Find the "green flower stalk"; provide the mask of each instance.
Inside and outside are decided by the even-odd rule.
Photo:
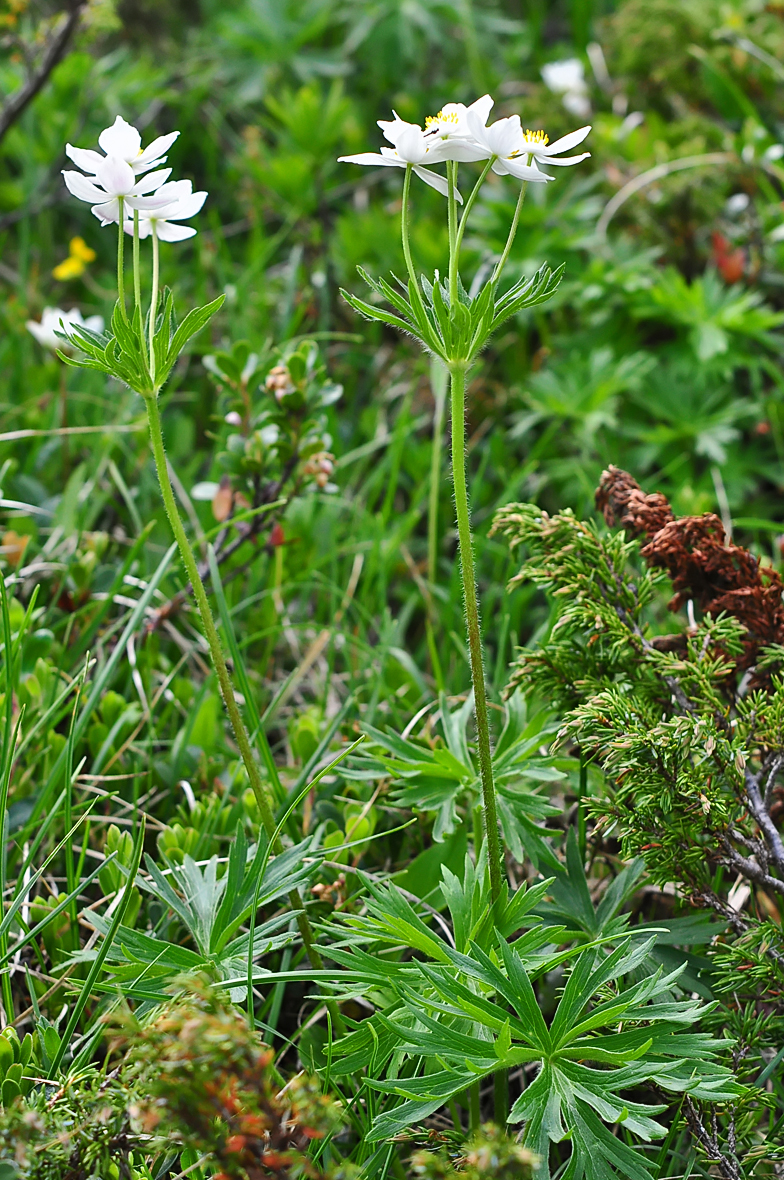
[[[505,873],[498,821],[468,489],[465,450],[466,377],[479,354],[500,324],[521,310],[550,298],[562,276],[545,265],[532,278],[519,280],[503,293],[499,285],[513,244],[528,182],[546,183],[553,178],[539,169],[537,163],[572,164],[584,159],[586,154],[564,159],[559,154],[583,140],[591,128],[581,128],[551,145],[544,133],[523,131],[518,115],[486,125],[493,101],[487,94],[468,107],[452,102],[422,127],[399,120],[378,123],[392,147],[383,146],[378,152],[340,158],[347,162],[404,169],[401,220],[402,245],[408,281],[395,287],[359,272],[374,292],[394,308],[391,313],[343,291],[349,304],[368,319],[381,321],[415,336],[425,349],[446,366],[449,374],[451,414],[452,474],[474,702],[484,830],[493,902],[501,898]],[[489,172],[514,176],[522,185],[505,246],[489,279],[472,298],[467,294],[460,277],[460,254],[468,219]],[[416,273],[411,250],[409,210],[412,173],[446,196],[449,249],[448,277],[445,283],[436,272],[433,283]],[[459,217],[458,167],[460,163],[482,162],[482,170]],[[433,575],[432,506],[429,527],[431,579]],[[446,177],[431,171],[430,165],[446,163]],[[434,478],[440,468],[434,459],[432,470]]]

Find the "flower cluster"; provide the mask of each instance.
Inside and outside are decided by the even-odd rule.
[[[444,195],[448,194],[447,178],[430,170],[430,166],[445,162],[469,162],[490,161],[492,170],[499,175],[512,175],[518,180],[545,183],[554,178],[540,169],[539,165],[573,165],[585,159],[590,153],[566,157],[560,154],[581,143],[589,133],[590,126],[582,127],[550,144],[546,133],[524,130],[518,114],[487,124],[494,101],[490,95],[484,95],[469,106],[459,103],[447,103],[436,116],[426,118],[424,130],[420,125],[405,122],[394,112],[394,121],[379,120],[378,125],[392,147],[382,146],[379,153],[363,153],[339,158],[344,162],[391,167],[411,167],[418,177]]]
[[[63,177],[70,192],[79,199],[91,204],[93,213],[104,225],[121,223],[127,233],[134,234],[134,224],[138,220],[138,236],[143,239],[153,235],[163,241],[180,241],[195,235],[196,229],[178,224],[199,212],[207,196],[206,192],[193,192],[191,181],[168,181],[172,169],[158,167],[166,162],[166,154],[179,135],[177,131],[157,138],[142,151],[140,132],[118,115],[113,125],[101,132],[98,142],[103,153],[67,145],[66,154],[83,171],[63,170]]]

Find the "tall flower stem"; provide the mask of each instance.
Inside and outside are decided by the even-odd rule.
[[[138,308],[141,315],[141,289],[140,256],[139,215],[138,210],[134,210],[133,225],[133,272],[135,308]]]
[[[466,203],[460,218],[455,241],[454,249],[456,260],[455,266],[459,268],[459,256],[462,244],[462,240],[469,216],[482,185],[490,169],[497,158],[493,155],[486,163]]]
[[[125,302],[124,286],[124,200],[121,195],[118,199],[119,211],[118,234],[117,261],[117,278],[118,298],[121,314],[123,319],[127,319]]]
[[[159,256],[159,243],[155,219],[151,223],[152,250],[153,254],[151,306],[149,316],[149,361],[152,380],[154,387],[156,364],[154,349],[155,326],[157,317],[159,290],[160,261]]]
[[[401,232],[403,253],[409,277],[412,283],[416,284],[416,276],[413,264],[410,245],[409,218],[409,198],[412,167],[409,163],[405,172],[403,186],[401,214]]]
[[[441,461],[447,381],[447,371],[440,358],[432,357],[431,362],[430,377],[435,406],[432,432],[430,477],[428,507],[428,580],[432,588],[437,581],[439,493],[441,480]],[[442,669],[435,638],[434,618],[436,614],[431,591],[427,604],[426,634],[432,669],[439,691],[444,689]]]
[[[501,846],[499,836],[496,800],[492,769],[487,700],[483,665],[482,648],[465,465],[465,404],[466,362],[451,362],[450,367],[453,480],[471,670],[473,686],[485,833],[487,847],[492,902],[496,901],[501,894],[503,875]]]
[[[138,310],[140,319],[143,323],[141,287],[140,245],[139,224],[139,212],[134,209],[133,230],[133,271],[134,293],[134,317]],[[143,330],[141,336],[142,353],[145,354]]]
[[[453,161],[447,161],[448,203],[449,262],[449,287],[450,305],[455,306],[458,300],[458,262],[457,239],[458,230],[457,219],[456,185],[457,177],[457,163]]]
[[[431,584],[435,583],[437,576],[438,538],[438,516],[444,417],[446,396],[447,371],[442,361],[436,357],[432,357],[430,368],[430,379],[434,402],[428,512],[428,578]]]
[[[145,396],[152,448],[165,509],[180,552],[180,556],[191,584],[223,699],[260,813],[263,825],[269,839],[274,839],[276,852],[280,847],[280,838],[276,834],[276,823],[236,700],[222,647],[206,592],[178,510],[168,471],[157,395]],[[300,933],[312,967],[317,970],[323,969],[323,962],[314,942],[313,933],[300,895],[296,890],[289,893],[289,901],[295,912]],[[331,1000],[327,1002],[334,1025],[343,1029],[343,1022],[336,1005]]]
[[[516,206],[512,222],[505,246],[501,256],[494,270],[490,280],[493,284],[499,279],[508,258],[516,233],[522,208],[524,203],[527,187],[527,182],[523,182]]]

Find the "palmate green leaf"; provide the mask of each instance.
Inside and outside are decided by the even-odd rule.
[[[442,1106],[449,1099],[467,1088],[476,1079],[474,1074],[449,1070],[430,1074],[422,1078],[404,1079],[388,1082],[369,1080],[368,1084],[372,1089],[403,1096],[405,1100],[377,1117],[365,1138],[368,1143],[378,1142],[394,1136],[427,1118]]]
[[[187,342],[207,325],[224,303],[226,295],[221,295],[214,300],[204,306],[191,309],[177,328],[170,340],[166,358],[168,370],[173,366]],[[169,327],[169,322],[165,317],[161,330],[168,333]]]
[[[154,991],[162,1001],[166,998],[167,988],[179,974],[204,972],[213,975],[229,989],[233,999],[242,1000],[247,988],[248,932],[231,942],[221,953],[208,955],[131,928],[121,927],[107,957],[107,965],[112,983],[121,985],[126,995],[149,1000]],[[254,933],[253,959],[290,944],[296,936],[294,931],[280,928],[291,924],[290,914],[284,913],[256,926]],[[73,955],[69,961],[91,961],[95,952]],[[93,923],[102,934],[108,925],[99,915]]]
[[[414,327],[399,317],[375,307],[358,298],[341,288],[341,295],[351,307],[366,319],[382,322],[396,328],[406,334],[414,334]]]
[[[404,739],[368,726],[366,731],[375,749],[352,760],[346,776],[356,773],[367,780],[375,770],[379,777],[391,777],[395,786],[395,800],[402,806],[420,812],[434,813],[433,838],[439,843],[455,831],[462,816],[469,816],[482,791],[477,761],[467,735],[473,719],[473,699],[471,695],[457,710],[450,711],[446,699],[442,699],[438,723],[444,738],[444,746]],[[528,718],[522,699],[514,696],[507,704],[506,720],[500,742],[492,757],[498,800],[498,810],[505,842],[520,862],[527,856],[536,866],[545,865],[548,871],[562,868],[547,842],[548,833],[541,822],[561,812],[540,789],[543,784],[561,780],[568,761],[540,753],[556,727],[546,714]]]
[[[146,862],[149,879],[140,879],[139,884],[154,895],[178,917],[190,934],[203,957],[219,956],[242,923],[249,915],[253,904],[266,905],[306,883],[316,870],[318,863],[312,836],[265,861],[267,844],[261,839],[252,859],[248,860],[249,850],[242,826],[238,823],[225,874],[218,876],[218,856],[213,856],[202,869],[186,854],[181,865],[170,864],[167,876],[148,855]],[[258,879],[263,867],[263,878]]]
[[[119,302],[115,304],[111,321],[111,334],[97,334],[77,324],[62,338],[81,351],[74,357],[60,354],[65,362],[75,367],[93,368],[113,376],[141,395],[147,396],[163,386],[187,342],[206,326],[223,304],[225,296],[221,296],[204,306],[191,309],[180,325],[176,324],[172,294],[167,289],[163,294],[161,309],[157,318],[153,346],[156,364],[154,382],[150,370],[146,327],[139,307],[128,318]]]
[[[563,276],[566,264],[562,264],[554,271],[545,263],[531,279],[522,279],[509,290],[495,305],[493,318],[491,324],[491,331],[496,331],[509,317],[526,308],[540,304],[550,299],[557,289]]]
[[[525,308],[545,301],[555,292],[563,273],[563,265],[555,271],[545,264],[530,278],[522,278],[496,301],[497,280],[488,280],[473,299],[467,293],[458,274],[458,298],[452,302],[447,284],[436,271],[432,284],[423,274],[417,282],[411,280],[405,285],[406,299],[383,279],[373,280],[361,267],[357,268],[362,278],[379,297],[385,299],[399,314],[376,308],[341,288],[341,294],[351,307],[366,318],[383,322],[415,336],[426,348],[447,362],[456,361],[470,364],[486,344],[491,334],[510,316]]]
[[[652,1179],[643,1158],[609,1129],[619,1123],[643,1142],[665,1134],[655,1117],[664,1106],[634,1101],[630,1095],[646,1085],[726,1102],[743,1093],[729,1071],[716,1062],[717,1052],[728,1044],[704,1034],[683,1031],[708,1011],[699,1001],[674,999],[672,991],[680,972],[665,974],[660,970],[636,982],[633,975],[648,955],[654,938],[638,943],[628,937],[608,954],[593,945],[572,948],[574,963],[552,1022],[547,1027],[532,986],[530,969],[514,947],[499,937],[496,958],[473,945],[469,956],[448,949],[451,966],[422,962],[411,964],[422,976],[418,985],[410,972],[392,981],[410,1013],[407,1023],[398,1016],[381,1016],[382,1022],[399,1037],[401,1051],[428,1064],[438,1062],[441,1072],[401,1083],[395,1079],[372,1086],[405,1099],[378,1117],[372,1131],[374,1139],[402,1130],[421,1104],[437,1097],[431,1077],[436,1075],[439,1094],[449,1091],[448,1074],[454,1072],[454,1093],[467,1084],[467,1076],[487,1077],[498,1069],[538,1062],[539,1072],[513,1105],[509,1122],[524,1124],[524,1143],[542,1158],[539,1176],[549,1178],[549,1144],[569,1138],[573,1148],[566,1173],[576,1180],[596,1176]],[[606,988],[618,986],[617,994],[606,996]]]
[[[516,953],[530,971],[544,970],[560,961],[560,953],[552,949],[559,939],[560,929],[544,925],[539,917],[531,913],[549,886],[548,879],[533,887],[523,885],[510,897],[506,888],[495,905],[491,905],[489,878],[485,854],[481,854],[478,866],[466,853],[463,880],[459,879],[447,866],[442,866],[442,889],[452,921],[453,943],[445,936],[442,924],[433,921],[432,912],[423,912],[393,883],[377,884],[360,872],[358,876],[369,893],[362,913],[341,915],[324,927],[334,944],[351,947],[356,955],[371,949],[377,956],[386,949],[419,952],[433,962],[469,970],[476,966],[475,959],[465,957],[473,949],[477,956],[493,946],[497,929],[506,938],[518,933],[527,926],[532,927],[515,942]],[[411,973],[412,963],[402,960],[398,965],[385,963],[384,970]],[[343,961],[351,968],[351,959],[348,953]],[[498,979],[494,975],[490,986],[495,986]]]

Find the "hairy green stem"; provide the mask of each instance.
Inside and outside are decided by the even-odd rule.
[[[448,200],[449,265],[449,288],[450,306],[456,306],[458,299],[457,240],[457,207],[456,198],[457,162],[447,160]]]
[[[139,211],[134,209],[133,224],[133,273],[135,306],[141,314],[141,289],[140,266]]]
[[[435,406],[433,420],[428,508],[428,580],[432,588],[437,581],[438,565],[438,516],[444,419],[448,370],[439,358],[432,357],[430,373]],[[427,604],[426,635],[432,670],[439,692],[444,690],[443,674],[435,637],[435,612],[431,591]]]
[[[491,279],[492,284],[497,282],[503,270],[509,255],[516,233],[522,208],[524,203],[528,183],[526,180],[522,185],[516,206],[515,211],[509,233],[504,249],[500,258],[494,269]]]
[[[500,1069],[494,1073],[494,1115],[496,1124],[502,1129],[506,1126],[509,1113],[509,1078],[507,1069]]]
[[[472,1133],[478,1132],[481,1121],[480,1094],[480,1086],[478,1080],[469,1087],[467,1092],[469,1108],[469,1128]]]
[[[117,276],[118,298],[121,314],[123,319],[127,319],[125,303],[124,286],[124,199],[121,195],[118,199],[119,211],[118,234],[117,263]]]
[[[141,278],[140,255],[139,216],[138,210],[134,210],[133,225],[133,272],[134,294],[134,316],[137,310],[142,320]],[[141,341],[142,353],[145,353],[143,331],[141,331]],[[154,375],[153,377],[153,388],[154,386]]]
[[[447,371],[440,358],[432,357],[430,371],[431,386],[435,405],[433,422],[428,511],[428,579],[433,585],[437,578],[438,538],[438,514],[441,473],[441,462],[447,378]]]
[[[221,643],[201,576],[178,510],[168,471],[157,396],[146,396],[146,401],[152,448],[165,508],[188,577],[190,581],[200,614],[204,631],[224,702],[268,838],[275,839],[275,851],[280,847],[280,840],[276,833],[276,823],[236,700]],[[311,964],[317,971],[323,969],[323,962],[314,942],[313,933],[302,900],[297,891],[292,891],[288,896],[296,917],[301,936]],[[333,1001],[328,1001],[333,1022],[344,1028],[342,1018]]]
[[[403,253],[409,277],[412,283],[417,284],[416,275],[414,269],[410,246],[409,223],[409,196],[412,168],[412,164],[407,164],[403,184],[401,219],[401,229]]]
[[[485,832],[487,847],[492,902],[502,894],[503,867],[492,766],[487,702],[482,653],[481,637],[465,465],[465,401],[466,367],[462,361],[450,364],[453,480],[470,660],[472,676]]]
[[[151,303],[149,317],[149,361],[153,387],[155,386],[156,366],[154,347],[155,326],[157,317],[159,290],[159,272],[160,268],[159,257],[159,240],[157,235],[156,222],[152,219],[151,228],[153,258]]]
[[[482,185],[490,169],[497,158],[496,156],[492,156],[485,165],[467,201],[460,218],[455,243],[456,268],[459,268],[459,258],[464,232],[467,224],[468,218]]]

